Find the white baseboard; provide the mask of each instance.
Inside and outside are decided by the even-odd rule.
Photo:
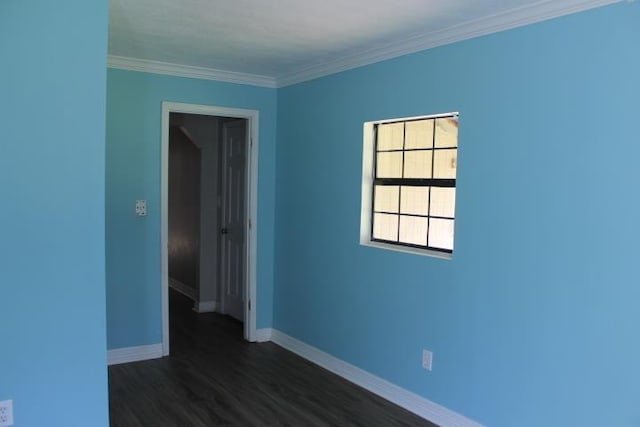
[[[262,329],[257,329],[256,332],[255,336],[256,342],[265,342],[270,341],[272,340],[272,336],[273,330],[270,328],[260,328]]]
[[[195,302],[194,305],[193,310],[198,313],[207,313],[214,312],[218,311],[219,305],[220,304],[216,301],[203,301],[199,302]]]
[[[468,418],[387,381],[318,349],[283,333],[277,330],[268,330],[272,341],[284,348],[374,393],[410,411],[417,415],[442,427],[483,427],[482,425]],[[266,337],[266,330],[262,329],[257,331],[264,331]]]
[[[196,290],[180,281],[170,277],[169,280],[169,286],[173,289],[179,292],[194,301],[196,301]]]
[[[110,350],[107,353],[107,359],[108,365],[112,365],[139,361],[160,358],[163,356],[162,344],[154,344],[148,345],[122,348]]]

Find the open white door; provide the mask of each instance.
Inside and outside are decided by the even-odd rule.
[[[247,131],[247,120],[234,120],[223,123],[222,156],[222,198],[221,259],[221,306],[222,312],[244,322],[246,267],[246,195]]]

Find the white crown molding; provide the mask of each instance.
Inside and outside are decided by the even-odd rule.
[[[274,329],[271,332],[271,340],[282,347],[374,393],[410,411],[419,416],[443,427],[482,427],[482,425],[459,414],[400,387],[318,349]]]
[[[276,88],[276,80],[272,77],[238,72],[219,70],[210,68],[184,65],[150,60],[140,59],[128,57],[109,55],[107,63],[109,68],[143,72],[157,74],[217,81],[271,88]]]
[[[513,9],[478,19],[468,21],[442,30],[416,35],[385,45],[354,54],[349,54],[331,61],[326,61],[277,77],[277,87],[283,87],[371,64],[409,54],[449,44],[543,21],[619,2],[625,0],[545,0],[530,5]]]
[[[160,358],[163,356],[162,344],[155,344],[149,345],[122,348],[110,350],[107,353],[107,361],[108,365],[112,365],[139,361]]]

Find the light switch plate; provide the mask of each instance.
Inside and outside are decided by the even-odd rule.
[[[147,205],[146,200],[136,200],[135,209],[136,215],[139,216],[146,216],[147,214]]]

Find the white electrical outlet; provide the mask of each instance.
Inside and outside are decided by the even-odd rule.
[[[136,200],[135,209],[136,215],[139,216],[146,216],[147,214],[147,205],[146,200]]]
[[[5,401],[0,401],[0,427],[7,427],[13,425],[13,404],[12,400],[7,400]]]
[[[431,351],[425,350],[423,348],[422,359],[422,367],[428,371],[432,371],[433,354]]]

